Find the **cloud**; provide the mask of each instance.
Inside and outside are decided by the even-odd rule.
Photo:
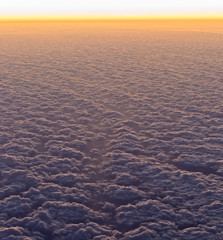
[[[196,32],[158,31],[139,29],[134,30],[128,25],[120,31],[121,24],[115,29],[109,25],[104,25],[103,31],[97,31],[97,24],[93,29],[80,25],[64,24],[62,28],[44,25],[42,32],[37,32],[37,25],[23,25],[23,30],[30,34],[22,34],[19,24],[7,26],[14,31],[0,35],[1,62],[0,67],[0,121],[0,239],[29,239],[44,240],[51,239],[112,240],[121,239],[222,239],[223,192],[222,187],[223,158],[222,145],[222,86],[219,81],[222,77],[222,64],[219,54],[222,44],[221,34],[200,33]],[[35,29],[35,34],[30,31],[30,27]]]

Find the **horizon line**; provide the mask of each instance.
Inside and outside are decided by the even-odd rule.
[[[223,15],[200,14],[186,14],[176,15],[178,14],[170,15],[167,14],[163,15],[153,15],[140,16],[135,15],[135,16],[102,15],[83,15],[75,16],[71,15],[67,16],[55,15],[43,15],[37,16],[39,15],[30,16],[26,15],[24,16],[20,15],[14,16],[0,16],[0,22],[55,22],[61,22],[68,21],[66,22],[85,21],[139,21],[166,21],[171,20],[169,21],[179,20],[183,21],[190,20],[194,21],[198,20],[199,21],[212,20],[217,21],[215,20],[223,21]]]

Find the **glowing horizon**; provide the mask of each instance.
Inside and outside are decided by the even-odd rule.
[[[92,19],[96,20],[107,19],[223,19],[223,1],[219,0],[207,0],[203,2],[200,0],[197,1],[191,0],[184,1],[180,0],[158,0],[154,1],[146,0],[114,0],[110,1],[94,0],[84,0],[80,1],[66,0],[40,0],[36,1],[24,0],[8,0],[0,2],[0,20],[76,20],[88,20]]]
[[[108,16],[96,15],[90,15],[72,16],[74,15],[66,16],[51,15],[39,16],[26,16],[18,15],[20,16],[15,16],[1,17],[0,15],[0,22],[23,21],[126,21],[124,20],[131,21],[135,21],[142,20],[140,21],[159,20],[191,20],[206,20],[223,21],[223,16],[221,15],[161,15],[139,16],[112,16],[106,15]]]

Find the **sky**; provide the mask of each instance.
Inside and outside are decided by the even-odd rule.
[[[106,0],[36,0],[4,0],[0,2],[0,17],[29,16],[149,16],[158,16],[167,15],[171,16],[176,15],[191,15],[195,16],[202,15],[208,15],[223,16],[223,0]]]

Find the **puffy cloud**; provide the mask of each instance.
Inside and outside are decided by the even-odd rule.
[[[0,239],[6,240],[11,239],[37,240],[58,239],[104,240],[131,239],[222,239],[223,192],[222,187],[223,158],[222,145],[223,141],[222,112],[222,63],[219,56],[222,44],[221,35],[182,32],[173,34],[140,30],[139,34],[133,34],[133,30],[122,31],[108,27],[100,31],[81,29],[81,25],[70,25],[59,32],[54,26],[48,33],[43,28],[43,34],[16,34],[18,25],[9,25],[14,30],[7,34],[0,34],[0,80],[0,121]]]
[[[126,203],[140,200],[145,196],[144,192],[141,191],[133,187],[127,187],[115,185],[110,185],[105,189],[104,194],[109,200],[115,203]]]
[[[145,202],[143,201],[135,205],[131,205],[121,206],[120,207],[116,209],[116,215],[118,223],[124,225],[130,226],[139,224],[145,222],[152,222],[162,220],[170,220],[175,218],[175,214],[173,210],[168,206],[156,200],[148,200]]]

